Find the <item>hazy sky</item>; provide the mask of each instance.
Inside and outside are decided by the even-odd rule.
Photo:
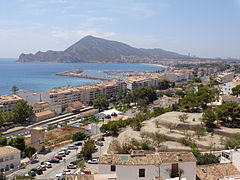
[[[203,57],[236,57],[240,58],[240,0],[0,0],[0,57],[18,57],[20,53],[34,53],[38,51],[55,50],[63,50],[86,35],[91,35],[124,42],[136,47],[153,48],[160,48],[173,51],[184,54],[190,54]]]

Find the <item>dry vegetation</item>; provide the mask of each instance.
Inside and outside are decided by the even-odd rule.
[[[50,146],[62,143],[62,142],[71,140],[74,133],[81,131],[83,131],[84,130],[77,127],[65,126],[64,127],[58,128],[56,128],[45,133],[45,141],[47,146]]]

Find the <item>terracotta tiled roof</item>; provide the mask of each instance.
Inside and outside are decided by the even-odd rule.
[[[226,177],[227,176],[233,176],[240,175],[240,173],[236,167],[232,164],[228,163],[221,163],[223,164],[219,164],[205,165],[197,166],[197,175],[200,180],[215,180]]]
[[[159,154],[160,158],[162,161],[162,163],[177,162],[196,162],[196,159],[194,155],[190,152],[160,152]]]
[[[133,155],[135,156],[130,155],[112,154],[106,154],[101,156],[100,159],[100,163],[103,164],[108,164],[127,165],[158,165],[163,163],[174,162],[196,162],[196,160],[194,156],[191,152],[179,152],[181,153],[175,152],[161,152],[163,153],[159,153],[140,155]]]

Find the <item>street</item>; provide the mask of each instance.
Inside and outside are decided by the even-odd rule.
[[[64,159],[59,162],[61,163],[50,163],[52,164],[52,168],[47,168],[47,170],[42,172],[44,173],[42,175],[38,175],[37,174],[36,179],[46,179],[55,178],[56,174],[62,173],[63,171],[63,170],[67,169],[67,165],[71,162],[76,160],[76,155],[80,152],[81,148],[81,146],[80,145],[77,151],[75,150],[71,150],[71,153],[64,158]],[[72,171],[71,169],[71,172],[75,172],[76,170],[77,169],[73,169]]]

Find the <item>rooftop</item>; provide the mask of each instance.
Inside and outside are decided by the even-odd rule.
[[[11,146],[2,146],[4,147],[0,147],[0,156],[2,157],[3,156],[10,155],[16,153],[20,153],[21,151],[16,148],[15,148]]]
[[[200,180],[214,180],[226,177],[227,176],[233,176],[240,175],[240,173],[236,167],[232,164],[228,163],[221,163],[223,164],[219,164],[205,165],[197,166],[197,175]]]
[[[21,100],[23,98],[18,97],[20,96],[14,95],[0,95],[0,103],[6,102],[13,101]]]
[[[36,117],[41,117],[49,115],[54,115],[55,113],[50,110],[45,110],[47,111],[44,111],[36,113],[35,114]]]
[[[194,156],[191,152],[159,152],[161,153],[147,154],[132,155],[112,154],[106,154],[102,156],[101,155],[100,162],[102,164],[107,164],[126,165],[153,165],[172,162],[196,162],[196,160]]]

